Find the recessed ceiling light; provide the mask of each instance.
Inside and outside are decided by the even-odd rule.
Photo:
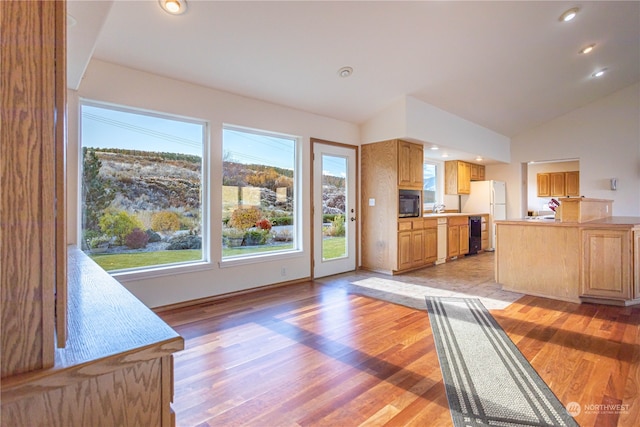
[[[338,75],[343,78],[345,78],[351,76],[353,72],[353,68],[348,66],[347,66],[340,68],[338,71]]]
[[[592,44],[585,47],[579,51],[579,54],[587,54],[593,51],[595,44]]]
[[[446,158],[450,156],[446,153],[443,153],[441,157]]]
[[[436,151],[434,150],[438,150],[440,148],[436,145],[432,145],[430,149]]]
[[[566,11],[561,15],[559,19],[563,22],[567,22],[573,20],[576,16],[579,10],[577,6]]]
[[[475,160],[480,162],[484,159],[480,156],[478,156],[475,158]]]
[[[602,69],[597,71],[592,74],[592,77],[597,78],[603,76],[607,70],[608,69],[604,68]]]
[[[179,15],[185,13],[187,9],[187,0],[158,0],[160,5],[163,10],[170,14],[175,15]]]

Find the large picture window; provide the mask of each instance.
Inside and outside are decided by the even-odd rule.
[[[298,237],[296,232],[297,216],[295,190],[296,186],[297,138],[275,134],[231,127],[224,127],[223,135],[222,242],[222,259],[231,259],[293,251],[298,249]]]
[[[81,103],[81,248],[107,271],[124,271],[154,268],[158,266],[181,265],[205,260],[203,208],[204,158],[206,126],[203,122],[86,102]]]

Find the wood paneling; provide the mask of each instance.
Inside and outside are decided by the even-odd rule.
[[[2,426],[164,426],[162,414],[162,387],[160,359],[155,359],[106,374],[93,376],[78,383],[54,389],[46,393],[35,394],[2,407]]]
[[[397,233],[396,226],[398,215],[398,190],[395,184],[397,180],[397,145],[395,140],[371,144],[366,144],[361,147],[362,158],[361,163],[361,189],[362,201],[361,205],[362,221],[362,239],[361,254],[363,267],[382,271],[391,272],[395,267],[397,256]],[[376,206],[370,206],[370,198]]]
[[[2,144],[0,148],[2,193],[0,199],[3,249],[0,256],[1,306],[1,377],[8,376],[52,366],[54,362],[54,298],[56,274],[55,162],[56,148],[56,42],[60,41],[56,33],[56,9],[65,10],[65,2],[13,2],[0,2],[0,38],[4,47],[0,50],[2,69],[0,80],[2,97],[1,120]],[[60,200],[61,210],[65,203]]]
[[[496,262],[496,281],[506,289],[527,294],[550,297],[568,301],[579,302],[580,278],[580,236],[578,227],[562,227],[549,224],[506,224],[502,223],[497,225]]]

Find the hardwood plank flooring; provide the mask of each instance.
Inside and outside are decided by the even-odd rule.
[[[337,278],[266,290],[159,314],[185,338],[186,349],[175,355],[175,389],[174,408],[178,426],[452,426],[440,369],[426,312],[354,294],[345,284],[350,275],[341,275]],[[544,380],[563,403],[577,402],[582,410],[575,418],[581,426],[638,426],[640,417],[640,307],[614,307],[590,304],[580,305],[528,296],[524,296],[503,310],[491,310],[492,314]],[[491,284],[493,255],[485,254],[414,272],[424,281],[449,279],[459,289],[464,280]],[[465,274],[471,268],[475,274]]]

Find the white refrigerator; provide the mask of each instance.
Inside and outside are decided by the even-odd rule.
[[[489,213],[489,221],[487,225],[489,233],[489,237],[488,250],[495,250],[495,220],[506,220],[506,182],[489,180],[490,181],[475,181],[471,182],[470,195],[461,197],[461,212],[466,213]]]

